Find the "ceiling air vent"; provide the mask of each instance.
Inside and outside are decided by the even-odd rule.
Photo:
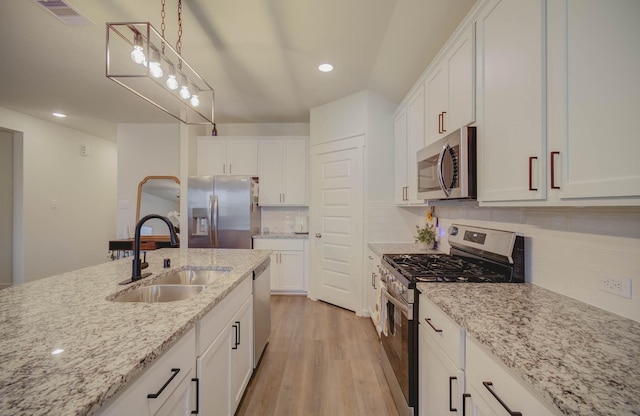
[[[65,2],[60,0],[36,0],[35,2],[55,16],[66,25],[79,26],[94,24],[89,19],[82,15]]]

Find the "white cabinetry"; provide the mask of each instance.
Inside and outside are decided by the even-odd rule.
[[[367,271],[364,283],[367,289],[366,291],[368,311],[379,334],[381,330],[379,323],[380,309],[381,305],[378,305],[378,297],[380,290],[380,268],[381,260],[379,256],[369,249],[367,257]]]
[[[159,415],[186,416],[196,409],[195,395],[196,384],[195,375],[195,329],[191,329],[179,342],[166,352],[129,387],[109,403],[98,415],[105,416],[120,416]]]
[[[234,414],[240,401],[251,376],[253,368],[253,298],[251,294],[251,279],[247,279],[198,323],[199,338],[198,347],[197,372],[200,384],[200,415],[211,416],[229,416]]]
[[[417,163],[416,152],[425,146],[425,96],[424,85],[420,84],[415,90],[407,102],[406,108],[402,108],[397,112],[395,120],[395,154],[394,158],[395,166],[395,182],[394,198],[397,205],[423,204],[425,200],[419,200],[417,196]]]
[[[272,293],[305,293],[307,290],[307,268],[305,240],[301,239],[280,239],[258,238],[253,241],[254,249],[263,250],[272,250],[271,259],[271,289]]]
[[[258,174],[260,178],[259,198],[260,204],[272,206],[277,205],[302,206],[307,205],[307,138],[276,140],[269,139],[261,140],[259,144],[259,167]]]
[[[441,61],[427,77],[426,86],[426,126],[427,132],[425,146],[454,131],[475,121],[475,106],[474,102],[475,84],[475,55],[474,27],[472,23],[449,48]]]
[[[555,192],[562,202],[577,205],[589,204],[588,198],[596,203],[606,197],[609,204],[637,204],[640,196],[640,142],[636,122],[640,107],[640,27],[640,3],[636,0],[619,0],[612,2],[593,0],[566,0],[548,2],[549,120],[549,158],[550,192]]]
[[[477,20],[477,57],[478,97],[477,114],[479,158],[478,163],[478,197],[480,201],[538,200],[546,198],[546,161],[545,157],[546,143],[546,115],[545,4],[545,0],[524,0],[516,2],[505,0],[492,0],[483,10]]]
[[[258,144],[256,139],[237,137],[198,137],[197,142],[197,175],[243,175],[258,176]]]
[[[465,331],[456,324],[425,296],[420,295],[419,322],[419,402],[420,416],[445,415],[453,414],[462,415],[463,397],[465,390]]]
[[[486,416],[499,416],[514,412],[521,412],[526,415],[547,416],[553,416],[561,414],[544,402],[519,380],[508,373],[504,366],[484,351],[480,345],[472,338],[468,338],[466,347],[467,353],[466,375],[467,379],[467,389],[470,396],[467,400],[466,407],[472,407],[475,412],[470,414]]]

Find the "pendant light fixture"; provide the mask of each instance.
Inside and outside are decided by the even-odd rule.
[[[133,22],[107,23],[106,47],[106,76],[115,82],[184,123],[201,125],[206,124],[214,124],[214,90],[187,62],[182,56],[182,0],[178,0],[178,35],[175,50],[165,38],[165,0],[161,0],[161,34],[148,22]]]

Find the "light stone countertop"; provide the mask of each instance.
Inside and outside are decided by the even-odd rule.
[[[381,257],[384,254],[408,254],[431,253],[440,253],[436,250],[428,249],[424,248],[424,246],[413,243],[368,243],[368,247],[376,254]]]
[[[257,234],[252,236],[252,238],[257,239],[309,239],[309,233],[304,234],[288,233],[263,233]]]
[[[123,389],[178,340],[242,281],[252,276],[252,271],[270,257],[271,251],[254,250],[193,249],[163,249],[146,253],[152,276],[129,286],[117,285],[131,275],[131,257],[0,290],[0,415],[48,415],[92,415],[108,399]],[[232,271],[199,294],[187,300],[155,304],[111,302],[105,299],[117,292],[152,283],[154,278],[170,270],[183,269],[187,267],[231,266]],[[163,269],[163,258],[171,258],[171,269]],[[58,347],[65,351],[58,355],[50,354]]]
[[[531,284],[418,283],[418,289],[437,305],[472,337],[479,342],[535,392],[557,407],[562,414],[580,416],[599,415],[640,415],[640,323],[614,314]]]

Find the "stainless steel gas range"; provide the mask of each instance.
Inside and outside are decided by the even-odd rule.
[[[448,242],[451,248],[449,254],[406,254],[382,255],[382,306],[383,314],[381,343],[384,352],[382,361],[385,374],[391,388],[400,416],[413,416],[418,414],[418,320],[419,297],[416,288],[417,282],[466,283],[524,283],[524,236],[512,232],[453,224],[448,231]]]

